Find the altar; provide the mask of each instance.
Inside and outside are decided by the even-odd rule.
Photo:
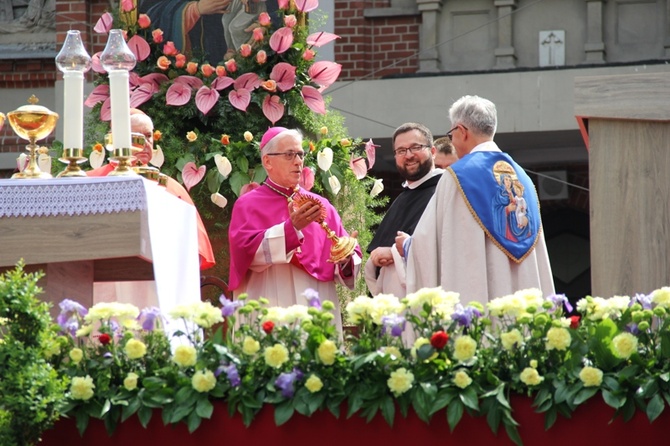
[[[0,180],[0,271],[11,269],[22,258],[28,271],[42,270],[46,275],[39,284],[44,288],[44,299],[53,303],[52,314],[58,313],[57,303],[65,298],[76,300],[87,308],[97,303],[94,293],[94,283],[133,281],[155,281],[155,290],[159,306],[165,311],[176,305],[199,300],[200,296],[196,219],[196,211],[193,206],[172,195],[156,183],[137,176],[116,177],[34,179],[28,180]],[[131,302],[137,296],[127,296]]]

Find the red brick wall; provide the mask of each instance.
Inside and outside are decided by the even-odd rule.
[[[419,33],[420,16],[364,17],[365,8],[382,8],[388,6],[389,1],[336,0],[334,15],[335,34],[340,36],[335,45],[335,61],[342,65],[342,71],[339,80],[374,79],[392,75],[414,73],[418,70]]]

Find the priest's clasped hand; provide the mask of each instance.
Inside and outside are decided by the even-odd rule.
[[[321,208],[318,204],[311,202],[307,202],[296,208],[291,204],[289,204],[289,212],[291,221],[296,230],[301,230],[311,223],[315,221],[319,218],[321,212]]]

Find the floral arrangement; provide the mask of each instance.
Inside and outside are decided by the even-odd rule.
[[[164,31],[152,25],[152,18],[139,12],[135,0],[121,0],[118,10],[104,13],[93,30],[104,35],[112,28],[123,28],[129,47],[138,61],[130,76],[130,105],[146,112],[154,120],[156,149],[152,163],[169,175],[177,177],[189,190],[199,184],[198,192],[222,207],[250,188],[255,187],[265,179],[258,148],[261,137],[267,128],[274,125],[301,129],[306,136],[304,147],[307,153],[301,186],[335,197],[345,183],[364,179],[375,161],[374,144],[370,139],[365,145],[360,139],[349,138],[342,127],[340,117],[327,112],[323,92],[339,77],[341,66],[331,61],[316,60],[317,49],[339,37],[326,32],[308,33],[307,14],[319,8],[316,0],[280,1],[274,20],[269,12],[261,12],[251,28],[248,43],[229,49],[225,61],[210,61],[204,53],[176,47],[174,42],[164,40]],[[111,112],[107,74],[99,62],[99,53],[92,57],[97,84],[85,103],[94,110],[89,141],[92,147],[92,158],[100,162],[101,141],[108,128]],[[375,196],[382,190],[381,182],[367,178],[365,188]]]
[[[647,295],[582,298],[574,310],[563,294],[544,297],[538,289],[526,289],[493,300],[486,305],[461,303],[458,294],[437,288],[421,290],[402,299],[389,295],[355,298],[346,308],[352,323],[358,327],[358,335],[341,342],[332,322],[331,302],[322,302],[313,290],[304,291],[305,304],[286,308],[268,307],[266,299],[229,301],[222,295],[220,308],[205,302],[173,309],[169,317],[184,324],[171,342],[161,328],[163,318],[156,309],[142,311],[125,304],[99,304],[88,310],[71,301],[63,301],[58,322],[62,328],[61,353],[56,359],[58,370],[70,380],[65,413],[76,417],[79,430],[84,430],[90,417],[103,419],[110,430],[135,413],[144,426],[157,408],[167,423],[186,422],[191,431],[212,414],[212,399],[225,399],[231,413],[239,412],[248,426],[265,403],[275,406],[275,421],[279,425],[289,420],[296,412],[308,416],[319,410],[329,410],[338,417],[341,404],[346,402],[349,417],[354,414],[370,419],[379,413],[392,424],[398,410],[405,417],[410,409],[426,422],[444,412],[452,430],[465,414],[484,417],[496,433],[501,423],[514,443],[522,445],[510,400],[512,393],[534,397],[535,410],[544,414],[549,429],[559,415],[568,417],[580,404],[598,395],[624,419],[630,419],[639,407],[653,422],[662,412],[669,397],[670,355],[670,288],[664,287]]]

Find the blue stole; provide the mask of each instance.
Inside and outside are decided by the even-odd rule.
[[[489,239],[514,262],[521,263],[532,251],[539,238],[541,226],[539,203],[534,185],[524,170],[506,153],[498,152],[475,152],[465,156],[447,169],[453,175],[465,202],[476,221],[482,228]]]

